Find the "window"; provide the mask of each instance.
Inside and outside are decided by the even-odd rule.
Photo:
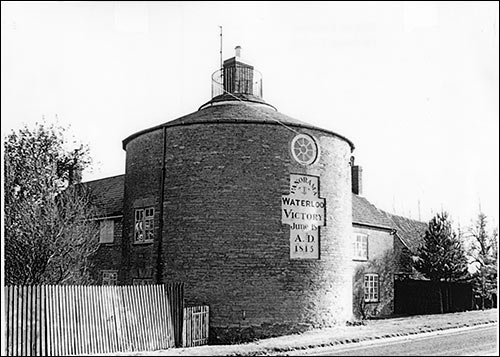
[[[114,221],[112,220],[104,220],[100,221],[100,236],[99,243],[113,243],[114,239]]]
[[[105,270],[103,271],[102,272],[102,285],[117,285],[117,276],[118,272],[115,270]]]
[[[301,164],[306,165],[312,164],[316,159],[318,155],[318,149],[316,144],[313,138],[308,135],[303,134],[299,134],[292,140],[291,147],[292,155],[295,160]]]
[[[133,285],[148,285],[153,284],[153,279],[149,278],[135,278],[137,279],[133,279]]]
[[[135,242],[149,242],[153,241],[154,233],[154,208],[150,207],[152,208],[138,209],[135,210]]]
[[[354,243],[354,255],[353,259],[358,260],[367,260],[368,258],[368,235],[364,234],[356,234],[355,233],[353,245]]]
[[[364,277],[364,298],[365,302],[378,302],[379,300],[379,283],[378,274],[365,274]]]

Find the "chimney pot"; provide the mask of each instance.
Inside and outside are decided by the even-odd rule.
[[[241,46],[236,46],[235,49],[235,57],[241,57]]]
[[[357,165],[353,165],[352,167],[351,165],[351,173],[352,189],[352,193],[356,194],[357,195],[362,195],[362,167]]]

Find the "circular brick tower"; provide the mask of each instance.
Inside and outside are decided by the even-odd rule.
[[[243,337],[261,337],[298,331],[312,327],[325,326],[350,319],[352,314],[351,207],[350,159],[353,145],[349,140],[333,132],[307,124],[280,113],[263,100],[260,74],[240,58],[238,48],[236,56],[225,61],[222,69],[213,74],[213,98],[193,113],[132,135],[123,141],[126,156],[124,219],[124,255],[126,267],[126,281],[149,277],[158,282],[185,282],[185,300],[189,304],[205,304],[210,306],[210,326],[214,339],[222,340],[243,332]]]

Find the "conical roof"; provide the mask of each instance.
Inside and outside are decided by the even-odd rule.
[[[247,123],[270,125],[280,125],[292,128],[301,128],[317,130],[333,135],[342,139],[349,143],[351,150],[354,150],[354,144],[348,139],[334,132],[318,127],[309,124],[281,113],[268,104],[238,100],[234,99],[221,102],[210,102],[205,105],[199,110],[163,124],[135,133],[123,140],[123,148],[125,149],[128,142],[141,135],[165,127],[171,127],[201,124],[249,124]]]

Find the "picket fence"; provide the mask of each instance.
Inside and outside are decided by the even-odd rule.
[[[203,345],[208,342],[209,332],[209,306],[192,306],[190,307],[185,307],[184,310],[183,337],[183,347],[190,347]]]
[[[49,356],[105,353],[155,350],[169,348],[182,345],[182,327],[184,318],[183,295],[183,283],[162,285],[104,286],[7,286],[5,307],[6,313],[6,356]]]

